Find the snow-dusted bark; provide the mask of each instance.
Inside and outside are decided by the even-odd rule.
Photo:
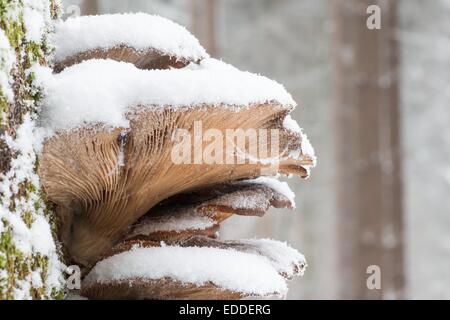
[[[0,0],[0,162],[0,299],[47,299],[61,297],[62,285],[60,279],[62,264],[59,258],[57,245],[53,236],[54,226],[51,207],[47,204],[40,187],[39,177],[36,172],[38,164],[37,153],[39,146],[39,136],[36,132],[35,122],[39,111],[43,93],[37,81],[35,70],[46,66],[52,49],[46,41],[52,26],[52,19],[56,18],[59,6],[56,0],[22,0],[18,1]]]

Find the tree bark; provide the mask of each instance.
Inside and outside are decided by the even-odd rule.
[[[398,69],[398,50],[395,35],[397,6],[395,1],[340,0],[334,2],[335,40],[334,51],[335,76],[334,83],[336,90],[335,122],[337,151],[338,235],[341,283],[340,294],[341,298],[402,298],[404,284],[403,263],[402,198],[399,125]],[[381,29],[370,30],[365,23],[370,15],[366,11],[371,4],[377,4],[381,9]],[[367,285],[368,274],[366,269],[372,265],[380,266],[381,272],[381,288],[370,290]]]
[[[0,13],[0,80],[8,79],[0,82],[0,300],[9,299],[43,299],[62,298],[62,283],[55,283],[54,279],[60,276],[61,270],[56,243],[54,248],[39,248],[39,244],[55,242],[52,234],[55,230],[51,206],[47,202],[41,191],[37,170],[38,164],[33,137],[35,130],[37,116],[40,110],[43,90],[35,80],[37,76],[32,68],[37,65],[46,66],[51,53],[46,30],[31,30],[37,27],[33,20],[29,20],[24,14],[25,10],[41,17],[43,22],[50,28],[51,18],[56,18],[59,9],[56,1],[35,0],[32,6],[30,1],[2,1]],[[39,37],[34,36],[35,32],[40,32]],[[41,4],[35,6],[37,1]]]

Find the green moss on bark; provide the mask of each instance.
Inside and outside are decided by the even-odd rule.
[[[14,95],[13,101],[8,100],[4,90],[0,86],[0,183],[4,183],[6,179],[15,182],[14,172],[10,172],[11,168],[10,161],[21,155],[9,147],[5,140],[6,135],[14,139],[18,129],[23,123],[26,114],[34,120],[38,112],[43,94],[41,89],[34,84],[35,76],[29,69],[35,64],[46,65],[51,51],[45,35],[39,43],[26,40],[26,24],[23,17],[23,11],[24,5],[33,5],[30,1],[26,4],[21,0],[0,0],[0,27],[8,40],[11,48],[15,55],[15,63],[9,74]],[[14,230],[6,214],[1,218],[0,227],[0,299],[28,298],[35,299],[60,299],[64,297],[64,292],[60,286],[54,283],[50,285],[47,283],[50,265],[50,258],[37,252],[24,253],[14,241]],[[37,216],[45,216],[52,225],[52,234],[56,231],[51,206],[46,203],[44,195],[31,177],[27,177],[16,184],[16,188],[9,194],[0,194],[0,205],[11,214],[17,215],[28,228],[32,226]],[[47,8],[53,18],[57,18],[58,8],[56,1],[50,1]],[[38,160],[33,158],[34,164],[34,175],[37,171]],[[25,209],[21,207],[24,202],[31,204]],[[0,71],[4,66],[0,65]]]

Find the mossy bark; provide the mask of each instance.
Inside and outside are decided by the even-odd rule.
[[[33,128],[39,112],[43,91],[36,83],[35,67],[47,66],[52,50],[47,41],[49,33],[52,29],[51,20],[58,17],[59,5],[56,0],[0,0],[0,35],[2,39],[0,50],[0,209],[0,299],[47,299],[63,297],[62,282],[58,274],[63,269],[57,255],[58,247],[54,240],[55,225],[50,204],[46,203],[45,197],[41,190],[37,174],[38,160],[35,148],[24,148],[24,134],[26,139],[33,140],[28,134],[34,135]],[[26,243],[27,237],[33,237],[33,232],[48,232],[44,236],[54,242],[54,247],[44,250],[36,248]],[[48,222],[49,228],[37,228],[37,222]],[[36,40],[36,31],[41,31]],[[29,30],[32,28],[40,28],[40,30]]]

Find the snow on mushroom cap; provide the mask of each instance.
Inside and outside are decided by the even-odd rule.
[[[55,46],[55,60],[60,61],[72,55],[85,51],[92,50],[98,48],[111,48],[121,45],[127,45],[139,50],[154,48],[170,55],[196,60],[209,57],[205,50],[191,33],[183,27],[163,17],[142,13],[130,14],[111,14],[71,18],[56,24],[56,29],[52,41]]]
[[[239,183],[246,183],[250,182],[253,183],[261,184],[265,185],[274,190],[285,197],[295,206],[295,193],[292,191],[287,182],[281,181],[276,178],[272,177],[259,177],[254,179],[248,180],[243,180]]]
[[[302,153],[311,157],[313,161],[313,166],[315,166],[317,161],[315,154],[315,151],[310,142],[307,135],[305,134],[303,130],[298,124],[291,116],[292,115],[287,115],[289,116],[286,116],[283,122],[283,127],[292,132],[298,133],[302,138],[302,147],[301,149]]]
[[[313,162],[313,167],[316,166],[317,160],[317,158],[315,154],[315,150],[311,143],[310,142],[307,135],[302,131],[301,130],[302,138],[302,147],[301,145],[302,152],[303,154],[308,155],[312,158]]]
[[[91,123],[102,123],[116,127],[128,127],[128,122],[124,115],[131,107],[142,106],[164,107],[169,106],[174,108],[179,107],[208,105],[227,105],[234,108],[248,106],[252,104],[272,102],[295,106],[295,102],[282,85],[265,77],[247,72],[243,72],[222,62],[212,59],[208,59],[195,68],[190,67],[182,69],[166,70],[142,70],[137,68],[132,64],[110,60],[89,60],[66,69],[62,72],[47,79],[46,84],[47,93],[44,104],[42,120],[42,125],[51,130],[65,130]]]
[[[302,254],[290,246],[286,242],[282,242],[270,239],[247,239],[245,240],[239,240],[239,243],[248,245],[248,249],[244,252],[261,255],[267,257],[270,261],[272,265],[279,273],[284,275],[289,278],[290,278],[297,274],[301,275],[302,277],[307,266],[306,260],[303,254]]]
[[[136,247],[129,251],[118,254],[101,261],[95,266],[85,279],[86,283],[106,283],[121,280],[132,280],[138,278],[151,279],[155,280],[167,277],[185,283],[192,283],[200,286],[212,282],[218,287],[246,294],[268,295],[276,293],[286,295],[287,287],[284,279],[271,264],[267,258],[248,253],[216,248],[166,246],[162,247],[144,248]]]
[[[131,233],[131,236],[138,235],[148,235],[157,232],[167,232],[171,231],[180,232],[190,230],[205,230],[214,226],[216,222],[212,219],[208,217],[199,215],[189,207],[188,208],[184,208],[166,215],[152,219],[150,223],[142,223],[137,225]]]

